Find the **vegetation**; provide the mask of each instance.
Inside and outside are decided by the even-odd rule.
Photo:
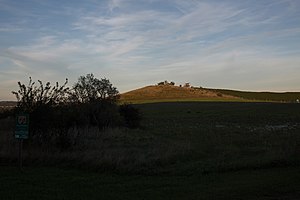
[[[171,81],[172,82],[169,82],[166,80],[158,83],[156,84],[158,85],[168,85],[175,86],[175,82]]]
[[[55,86],[51,86],[49,81],[47,82],[45,86],[43,85],[42,81],[38,80],[39,84],[39,86],[35,85],[30,76],[28,85],[23,84],[20,82],[18,82],[19,87],[19,91],[12,91],[12,92],[16,97],[18,103],[17,108],[19,110],[25,112],[31,112],[35,109],[40,106],[53,106],[61,104],[63,104],[67,101],[67,97],[69,92],[69,88],[65,85],[69,82],[66,78],[66,82],[61,86],[60,87],[58,81]]]
[[[114,88],[109,80],[104,78],[105,79],[99,79],[95,78],[93,74],[88,74],[85,76],[80,76],[77,83],[73,86],[73,90],[71,96],[73,101],[77,101],[82,103],[93,102],[91,101],[102,100],[107,100],[114,101],[119,97],[119,93],[115,86]]]
[[[212,89],[200,87],[191,87],[189,83],[187,83],[182,86],[175,86],[175,83],[173,82],[164,81],[159,83],[155,86],[148,86],[121,94],[121,102],[134,103],[173,102],[204,101],[215,101],[238,102],[250,102],[248,101],[257,102],[290,102],[299,103],[300,99],[300,92],[287,92],[283,93],[265,92],[247,92],[231,90],[219,89]]]
[[[219,93],[237,97],[249,100],[263,101],[267,101],[286,102],[299,102],[300,98],[300,92],[286,92],[282,93],[268,92],[254,92],[238,91],[234,90],[216,89],[208,89],[206,90],[217,92]]]
[[[117,199],[128,200],[138,200],[143,199],[148,200],[159,199],[157,200],[172,199],[179,200],[183,199],[196,200],[200,199],[207,200],[215,199],[220,200],[231,199],[252,200],[257,199],[261,200],[280,199],[299,199],[300,195],[300,172],[298,168],[280,168],[231,172],[220,174],[215,174],[184,176],[168,175],[152,176],[109,174],[103,174],[76,170],[39,167],[27,167],[22,174],[17,168],[0,166],[0,195],[2,199],[16,199],[28,200],[37,199],[52,200],[69,199],[76,200],[87,199],[94,200],[98,199],[107,200]]]
[[[78,82],[74,84],[73,88],[66,87],[68,79],[61,87],[58,82],[53,87],[48,81],[45,86],[41,80],[37,87],[30,77],[28,85],[18,82],[19,90],[11,92],[16,96],[18,102],[17,107],[13,111],[3,113],[2,116],[6,117],[14,113],[26,112],[30,114],[30,130],[31,136],[29,141],[30,145],[53,147],[58,147],[61,149],[67,149],[72,147],[79,139],[79,134],[70,134],[69,130],[75,128],[83,128],[96,127],[100,130],[108,128],[118,127],[124,125],[130,128],[135,128],[139,126],[140,119],[140,114],[138,110],[134,108],[130,109],[131,106],[127,106],[126,112],[121,112],[123,107],[119,108],[116,101],[118,98],[118,90],[110,83],[108,79],[96,79],[93,74],[86,74],[88,75],[79,77]]]
[[[130,128],[138,128],[140,126],[140,122],[142,118],[142,117],[138,109],[137,108],[132,106],[128,104],[124,104],[120,106],[120,112],[121,116],[123,116],[125,120],[125,125]]]
[[[36,148],[24,145],[24,173],[19,173],[16,168],[8,167],[2,165],[15,165],[17,160],[17,144],[12,135],[14,120],[7,118],[1,120],[0,135],[0,160],[2,164],[0,168],[0,196],[5,199],[58,199],[64,198],[83,199],[88,193],[90,199],[164,199],[168,198],[177,199],[185,198],[190,199],[258,199],[299,199],[299,182],[300,112],[300,104],[262,103],[185,102],[177,103],[168,103],[141,104],[133,106],[143,112],[142,129],[117,128],[101,131],[94,127],[69,129],[68,134],[77,134],[79,138],[71,149]],[[72,170],[76,168],[85,170]]]
[[[254,103],[215,103],[182,102],[180,103],[160,103],[135,105],[134,107],[144,112],[140,129],[110,128],[103,131],[94,126],[84,128],[76,127],[68,129],[66,136],[73,145],[71,149],[51,148],[45,146],[37,149],[30,145],[25,148],[24,157],[29,164],[33,160],[37,163],[70,163],[71,166],[86,167],[93,169],[118,172],[151,174],[162,173],[188,174],[199,173],[199,174],[249,168],[253,169],[269,167],[298,165],[300,161],[298,156],[300,140],[299,132],[300,126],[300,104]],[[2,152],[2,156],[12,161],[16,160],[17,150],[13,135],[9,134],[13,131],[13,119],[7,119],[1,122],[7,126],[2,126]]]
[[[17,141],[13,138],[14,118],[10,115],[4,115],[0,120],[0,196],[5,199],[84,199],[88,193],[90,199],[200,199],[276,199],[298,199],[300,195],[299,171],[300,167],[300,104],[286,103],[230,102],[166,102],[130,105],[118,105],[116,98],[102,98],[98,92],[92,98],[82,95],[82,99],[91,99],[82,101],[74,101],[71,88],[61,101],[50,100],[43,104],[37,103],[35,94],[40,94],[41,86],[36,87],[30,83],[31,87],[23,86],[18,93],[20,101],[30,99],[36,101],[22,104],[31,112],[31,124],[34,128],[30,133],[30,139],[25,141],[23,154],[25,174],[10,166],[17,165],[18,152]],[[174,86],[154,86],[156,90],[151,87],[147,88],[155,95],[176,89],[185,90],[191,95],[196,90],[200,93],[211,94],[210,98],[221,101],[229,97],[222,93],[192,88],[182,88]],[[52,92],[60,91],[58,83]],[[83,83],[94,83],[87,78]],[[177,101],[174,96],[166,101]],[[210,100],[206,94],[201,100]],[[22,94],[29,94],[29,98],[23,98]],[[88,90],[79,94],[87,94]],[[135,95],[141,94],[139,89]],[[190,98],[186,94],[186,101]],[[49,95],[53,89],[49,89]]]
[[[131,103],[159,102],[182,101],[226,101],[244,101],[239,98],[233,96],[227,95],[220,95],[219,93],[203,89],[198,89],[185,86],[186,87],[181,87],[175,86],[168,84],[164,84],[162,85],[152,86],[148,86],[122,94],[120,99],[122,102]]]

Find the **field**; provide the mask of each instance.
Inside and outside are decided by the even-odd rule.
[[[299,168],[292,167],[255,170],[245,170],[234,172],[230,172],[219,174],[208,174],[206,175],[196,174],[192,176],[160,175],[151,176],[143,175],[126,175],[108,174],[65,169],[51,168],[47,167],[41,168],[26,168],[22,174],[17,168],[7,167],[1,167],[0,174],[0,191],[1,199],[43,199],[48,200],[70,199],[74,200],[87,199],[126,199],[131,200],[138,199],[186,199],[190,200],[203,199],[223,199],[272,200],[274,199],[295,200],[299,199],[300,193],[300,172]]]
[[[237,97],[244,99],[258,101],[268,101],[287,102],[298,102],[299,104],[300,96],[300,92],[284,92],[280,93],[270,92],[261,92],[241,91],[231,90],[221,89],[208,89],[209,91],[213,91],[228,95],[234,96]]]
[[[142,128],[133,130],[127,129],[116,129],[99,132],[94,129],[76,131],[84,134],[84,141],[79,146],[67,151],[60,151],[45,149],[41,151],[27,147],[24,153],[24,172],[22,173],[15,167],[17,151],[12,135],[14,122],[10,119],[1,119],[0,152],[2,165],[0,169],[0,196],[6,199],[85,199],[89,194],[89,199],[261,199],[300,199],[300,104],[274,103],[182,102],[172,103],[153,103],[136,105],[143,113]]]

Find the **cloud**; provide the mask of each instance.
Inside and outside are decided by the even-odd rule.
[[[63,3],[58,11],[46,10],[43,16],[43,9],[38,12],[26,7],[20,14],[12,14],[18,9],[11,3],[0,1],[5,6],[1,8],[15,17],[26,16],[23,22],[17,24],[11,23],[0,27],[0,34],[12,35],[16,34],[18,38],[11,38],[9,46],[2,45],[0,51],[0,72],[10,73],[16,79],[20,78],[22,73],[33,76],[42,76],[48,80],[67,77],[75,81],[77,76],[92,72],[100,76],[105,76],[115,81],[120,91],[124,91],[167,78],[184,82],[188,81],[196,85],[205,84],[216,87],[220,86],[253,89],[271,87],[268,82],[274,81],[274,88],[290,84],[289,89],[298,89],[295,85],[298,81],[287,76],[293,77],[300,72],[297,68],[299,61],[300,16],[293,6],[300,7],[297,1],[288,0],[257,2],[216,1],[196,1],[171,0],[161,1],[157,0],[145,1],[124,0],[94,1],[88,3]],[[56,7],[49,1],[45,4],[38,4],[38,9]],[[37,14],[45,17],[34,19]],[[14,42],[22,38],[22,43]],[[251,76],[256,77],[251,80]],[[20,74],[16,73],[19,69]]]
[[[8,26],[6,27],[2,27],[0,28],[0,32],[10,32],[10,33],[14,32],[18,32],[24,30],[22,28],[16,27]]]
[[[124,2],[124,0],[109,0],[108,6],[110,11],[112,12],[114,9],[119,8],[122,6],[122,2]]]

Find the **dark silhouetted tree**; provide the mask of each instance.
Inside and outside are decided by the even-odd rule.
[[[61,87],[58,82],[52,87],[48,81],[45,86],[39,79],[37,86],[30,77],[28,85],[18,82],[19,90],[11,92],[17,97],[18,105],[14,112],[25,112],[30,114],[30,143],[42,146],[53,145],[63,149],[71,147],[78,138],[76,134],[71,136],[68,130],[73,127],[86,127],[95,126],[102,130],[109,127],[115,127],[124,125],[130,128],[135,128],[139,126],[140,114],[138,110],[129,106],[120,108],[116,101],[119,96],[118,90],[110,83],[108,79],[97,79],[91,73],[84,76],[80,76],[71,91],[67,86],[68,79]]]
[[[97,100],[110,100],[114,101],[115,100],[119,97],[119,93],[117,89],[111,84],[109,80],[105,78],[99,79],[95,78],[93,74],[88,74],[85,76],[80,76],[78,79],[77,83],[74,84],[73,88],[72,99],[73,101],[77,101],[82,103],[91,102]]]
[[[133,106],[128,104],[125,104],[120,106],[119,111],[121,115],[124,119],[125,125],[126,126],[129,128],[138,128],[140,125],[140,121],[141,123],[142,116],[140,112],[137,108]]]
[[[30,76],[28,85],[23,84],[20,82],[18,82],[19,90],[17,91],[12,91],[12,93],[16,96],[18,104],[17,107],[22,110],[30,112],[31,111],[36,107],[42,105],[56,105],[65,103],[67,101],[69,93],[69,88],[65,86],[69,83],[67,78],[64,84],[60,86],[58,82],[57,81],[55,86],[51,86],[49,81],[45,84],[47,85],[43,85],[42,81],[38,80],[39,86],[35,85],[35,82],[33,82]]]

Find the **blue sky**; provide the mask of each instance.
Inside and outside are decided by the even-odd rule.
[[[0,100],[14,100],[11,90],[17,90],[17,80],[27,84],[29,75],[35,80],[49,81],[53,83],[57,81],[63,83],[65,78],[69,78],[71,86],[81,74],[93,73],[97,78],[106,77],[122,92],[153,84],[165,80],[174,81],[178,84],[189,82],[196,86],[258,91],[300,91],[300,0],[151,0],[74,0],[70,1],[56,0],[0,0]]]

